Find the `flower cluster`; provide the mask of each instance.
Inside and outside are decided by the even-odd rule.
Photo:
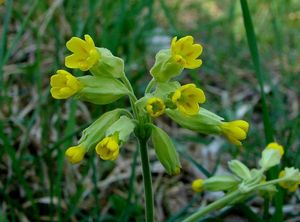
[[[128,140],[131,134],[135,133],[137,137],[151,138],[158,159],[169,174],[179,174],[181,166],[176,148],[165,131],[152,123],[154,119],[164,114],[183,127],[200,133],[207,134],[224,135],[232,143],[238,146],[242,145],[242,141],[246,139],[249,125],[246,121],[240,120],[225,122],[223,118],[202,107],[206,100],[205,92],[193,83],[182,85],[173,79],[182,73],[184,69],[194,69],[201,66],[202,61],[199,57],[202,52],[202,45],[194,43],[193,36],[187,36],[179,39],[173,38],[169,48],[161,50],[157,53],[154,64],[150,71],[152,78],[142,98],[137,99],[125,74],[124,67],[124,61],[120,58],[113,55],[108,49],[96,47],[94,41],[89,35],[85,35],[83,39],[73,37],[65,44],[72,54],[65,58],[65,67],[82,70],[90,73],[80,77],[74,76],[66,70],[59,70],[52,76],[50,81],[52,97],[56,99],[66,99],[70,97],[95,104],[102,105],[114,102],[124,96],[128,96],[131,103],[131,110],[120,108],[105,113],[84,130],[78,144],[67,149],[65,153],[68,160],[74,164],[81,162],[87,152],[93,150],[104,160],[117,160],[121,148]]]
[[[259,168],[253,169],[250,170],[248,167],[238,160],[232,160],[228,162],[228,166],[232,173],[228,175],[214,176],[207,179],[197,179],[193,181],[192,185],[192,189],[196,192],[200,192],[204,190],[213,191],[225,191],[229,193],[236,191],[240,192],[239,198],[247,197],[254,192],[258,192],[263,195],[272,195],[276,190],[275,184],[277,184],[291,192],[296,191],[300,182],[300,174],[299,170],[292,167],[287,167],[279,173],[278,178],[266,181],[265,173],[271,168],[279,164],[280,164],[282,156],[284,155],[284,148],[277,143],[273,142],[273,143],[268,144],[262,152],[262,156],[259,162]]]

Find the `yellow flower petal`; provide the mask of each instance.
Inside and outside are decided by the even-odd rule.
[[[115,137],[110,136],[108,137],[106,137],[101,141],[97,144],[95,149],[100,158],[104,160],[114,160],[118,157],[119,151],[119,146],[118,142]]]
[[[85,150],[84,148],[79,145],[80,146],[75,146],[68,148],[65,152],[65,154],[69,162],[73,164],[77,164],[77,163],[81,162],[84,156],[86,151]]]
[[[100,54],[95,46],[93,39],[88,35],[84,35],[85,40],[83,40],[77,37],[72,37],[66,44],[67,47],[73,54],[66,57],[65,60],[65,65],[69,68],[78,68],[83,71],[86,71],[93,67],[97,62],[100,58]]]
[[[279,152],[282,157],[284,153],[284,149],[283,146],[282,146],[275,142],[271,142],[273,143],[269,143],[266,148],[269,149],[273,149],[279,151]]]
[[[161,115],[165,112],[165,106],[164,101],[159,98],[155,97],[151,97],[147,102],[146,107],[147,112],[153,117],[157,117]]]
[[[195,192],[199,192],[203,191],[204,181],[203,179],[197,179],[193,181],[192,184],[192,190]]]
[[[79,81],[72,75],[68,72],[63,70],[58,70],[56,74],[52,75],[50,79],[50,83],[51,87],[50,92],[53,98],[58,99],[65,99],[77,93],[81,88],[82,87]]]
[[[187,115],[196,115],[199,111],[200,109],[199,104],[204,103],[206,99],[204,93],[201,89],[197,88],[195,84],[186,84],[175,91],[172,97],[172,101],[178,108],[181,112]]]
[[[246,121],[240,120],[237,120],[229,122],[224,122],[221,124],[221,128],[222,132],[227,138],[229,141],[235,145],[239,146],[242,145],[241,140],[245,140],[246,139],[249,126],[249,125]]]
[[[196,59],[201,55],[202,51],[202,46],[199,44],[193,44],[194,40],[192,36],[187,36],[177,40],[177,36],[173,38],[171,44],[171,50],[172,56],[175,62],[181,65],[185,68],[194,69],[200,67],[202,63],[202,59]]]

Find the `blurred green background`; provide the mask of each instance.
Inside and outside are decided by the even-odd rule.
[[[114,162],[101,161],[94,153],[89,154],[81,165],[71,166],[64,157],[64,151],[70,146],[76,144],[82,130],[105,111],[121,106],[128,107],[130,102],[125,98],[107,106],[98,106],[73,100],[62,101],[54,100],[49,93],[49,78],[58,69],[64,69],[64,58],[68,53],[64,43],[73,36],[91,35],[97,46],[105,47],[125,60],[127,75],[139,97],[151,78],[149,71],[154,62],[155,53],[160,49],[169,47],[172,36],[193,35],[203,46],[203,65],[198,70],[187,70],[178,79],[183,83],[194,82],[206,92],[207,100],[205,107],[228,119],[242,118],[251,123],[250,133],[242,148],[234,147],[221,138],[196,134],[180,128],[166,117],[157,119],[157,124],[169,132],[180,151],[183,167],[181,175],[173,177],[167,175],[155,157],[153,149],[150,149],[157,221],[179,221],[198,207],[219,197],[208,193],[195,195],[189,187],[193,179],[226,171],[225,164],[229,159],[238,158],[251,167],[255,166],[266,143],[263,126],[262,106],[259,87],[247,42],[240,3],[236,0],[98,0],[47,0],[7,0],[0,7],[0,128],[0,221],[143,221],[144,216],[141,168],[134,138],[124,147],[118,160]],[[300,30],[300,0],[250,0],[249,5],[255,30],[264,79],[264,91],[275,140],[286,147],[283,165],[300,167]],[[210,221],[256,221],[256,214],[263,215],[263,198],[250,198],[249,203],[225,209]],[[284,216],[286,221],[299,221],[300,192],[289,194],[281,190]],[[72,71],[75,76],[84,75],[79,71]],[[274,212],[274,204],[269,207]]]

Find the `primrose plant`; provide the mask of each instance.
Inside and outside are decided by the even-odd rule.
[[[173,37],[170,48],[161,50],[157,53],[154,64],[150,71],[153,78],[149,83],[142,98],[137,98],[125,74],[124,67],[124,61],[120,58],[113,55],[108,49],[96,47],[93,40],[88,34],[82,39],[73,36],[65,45],[73,53],[65,58],[65,67],[77,69],[91,73],[77,78],[66,70],[58,70],[51,78],[51,95],[56,99],[66,99],[70,97],[95,104],[102,105],[112,103],[124,96],[128,96],[131,105],[131,109],[119,108],[105,113],[83,131],[77,145],[67,149],[65,154],[70,163],[76,164],[82,161],[86,153],[95,151],[102,160],[117,160],[120,149],[128,140],[131,134],[135,135],[138,141],[142,163],[146,210],[146,218],[148,222],[154,221],[153,198],[151,176],[148,154],[147,141],[151,138],[156,155],[168,174],[172,175],[180,173],[181,166],[178,154],[171,140],[166,132],[152,123],[154,119],[164,114],[183,127],[204,134],[224,135],[232,144],[240,146],[242,141],[246,139],[249,125],[246,121],[238,120],[227,122],[223,118],[208,110],[199,106],[207,101],[204,92],[193,83],[183,85],[172,79],[181,74],[184,69],[196,69],[202,65],[202,60],[198,58],[202,52],[201,44],[195,44],[192,36],[188,36],[178,39]],[[241,181],[234,179],[231,183],[236,184]],[[260,172],[257,177],[260,181],[262,177]],[[251,189],[245,185],[245,189]]]

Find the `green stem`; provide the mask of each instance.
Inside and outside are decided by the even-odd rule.
[[[151,173],[149,164],[149,160],[147,146],[147,139],[139,137],[138,136],[142,165],[143,179],[144,187],[145,199],[146,207],[145,205],[146,221],[149,222],[153,222],[154,220],[154,204],[153,199],[152,184]]]
[[[229,204],[237,198],[238,198],[242,195],[240,191],[238,190],[228,194],[222,198],[210,204],[205,207],[201,208],[201,209],[184,220],[183,222],[193,222],[197,221],[207,214],[211,212],[221,208]]]
[[[135,95],[132,87],[130,83],[125,74],[123,74],[121,78],[122,82],[123,82],[130,92],[129,96],[130,102],[134,115],[137,118],[135,119],[139,119],[138,111],[136,106],[135,105],[135,101],[136,103],[137,99]]]
[[[155,84],[156,82],[154,78],[149,82],[149,83],[146,88],[145,92],[145,96],[146,94],[151,92],[151,90]]]

